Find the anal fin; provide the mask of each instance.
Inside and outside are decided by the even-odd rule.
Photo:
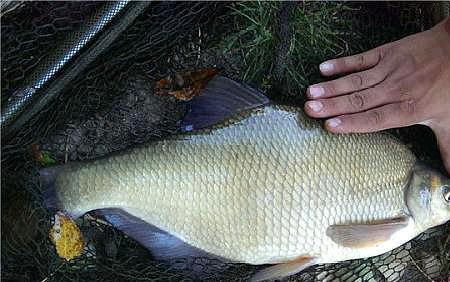
[[[274,265],[266,268],[256,273],[251,279],[252,282],[272,280],[290,276],[300,272],[313,265],[317,263],[317,258],[308,256],[301,256],[296,259],[291,261]]]
[[[128,213],[121,209],[115,208],[109,208],[107,209],[97,210],[95,213],[102,215],[106,221],[132,238],[148,249],[155,258],[161,260],[167,260],[179,258],[197,257],[217,259],[217,257],[204,251],[194,247],[188,244],[181,239],[148,223],[141,219]]]

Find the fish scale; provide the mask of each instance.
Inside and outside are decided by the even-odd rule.
[[[367,256],[363,251],[339,246],[326,236],[327,227],[334,224],[360,223],[400,216],[407,211],[403,191],[415,161],[413,154],[402,144],[387,134],[371,134],[335,135],[325,132],[318,122],[308,119],[301,110],[293,107],[270,105],[236,117],[222,125],[150,144],[123,154],[85,164],[73,165],[63,171],[56,179],[58,197],[64,209],[73,214],[81,214],[92,209],[118,207],[180,238],[190,245],[233,261],[260,264],[287,261],[302,255],[319,256],[324,263]],[[375,254],[384,250],[372,250]]]

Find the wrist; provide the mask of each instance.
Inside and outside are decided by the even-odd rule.
[[[447,76],[450,72],[450,17],[448,17],[442,21],[431,29],[429,30],[434,42],[430,44],[435,45],[434,56],[442,61],[443,71],[447,73]]]
[[[444,30],[448,33],[446,34],[450,35],[450,17],[447,17],[446,21],[445,19],[443,24],[444,26]]]
[[[447,18],[443,20],[437,24],[433,27],[431,29],[437,36],[442,37],[442,39],[447,41],[450,40],[450,17],[447,17]]]

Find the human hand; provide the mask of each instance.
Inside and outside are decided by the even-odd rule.
[[[390,128],[407,126],[415,124],[423,124],[429,126],[437,136],[440,150],[446,169],[450,174],[450,17],[431,29],[376,48],[357,55],[326,61],[320,65],[321,73],[326,76],[350,73],[344,77],[310,86],[307,91],[307,95],[310,100],[305,105],[305,112],[312,117],[319,118],[328,118],[325,123],[326,129],[334,133],[372,132]]]

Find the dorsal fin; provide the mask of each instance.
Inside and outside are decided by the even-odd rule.
[[[206,87],[200,95],[195,97],[187,103],[188,110],[186,115],[180,125],[182,131],[186,132],[211,126],[233,116],[238,113],[265,105],[269,103],[269,99],[261,92],[247,85],[222,76],[217,76],[208,83]]]

